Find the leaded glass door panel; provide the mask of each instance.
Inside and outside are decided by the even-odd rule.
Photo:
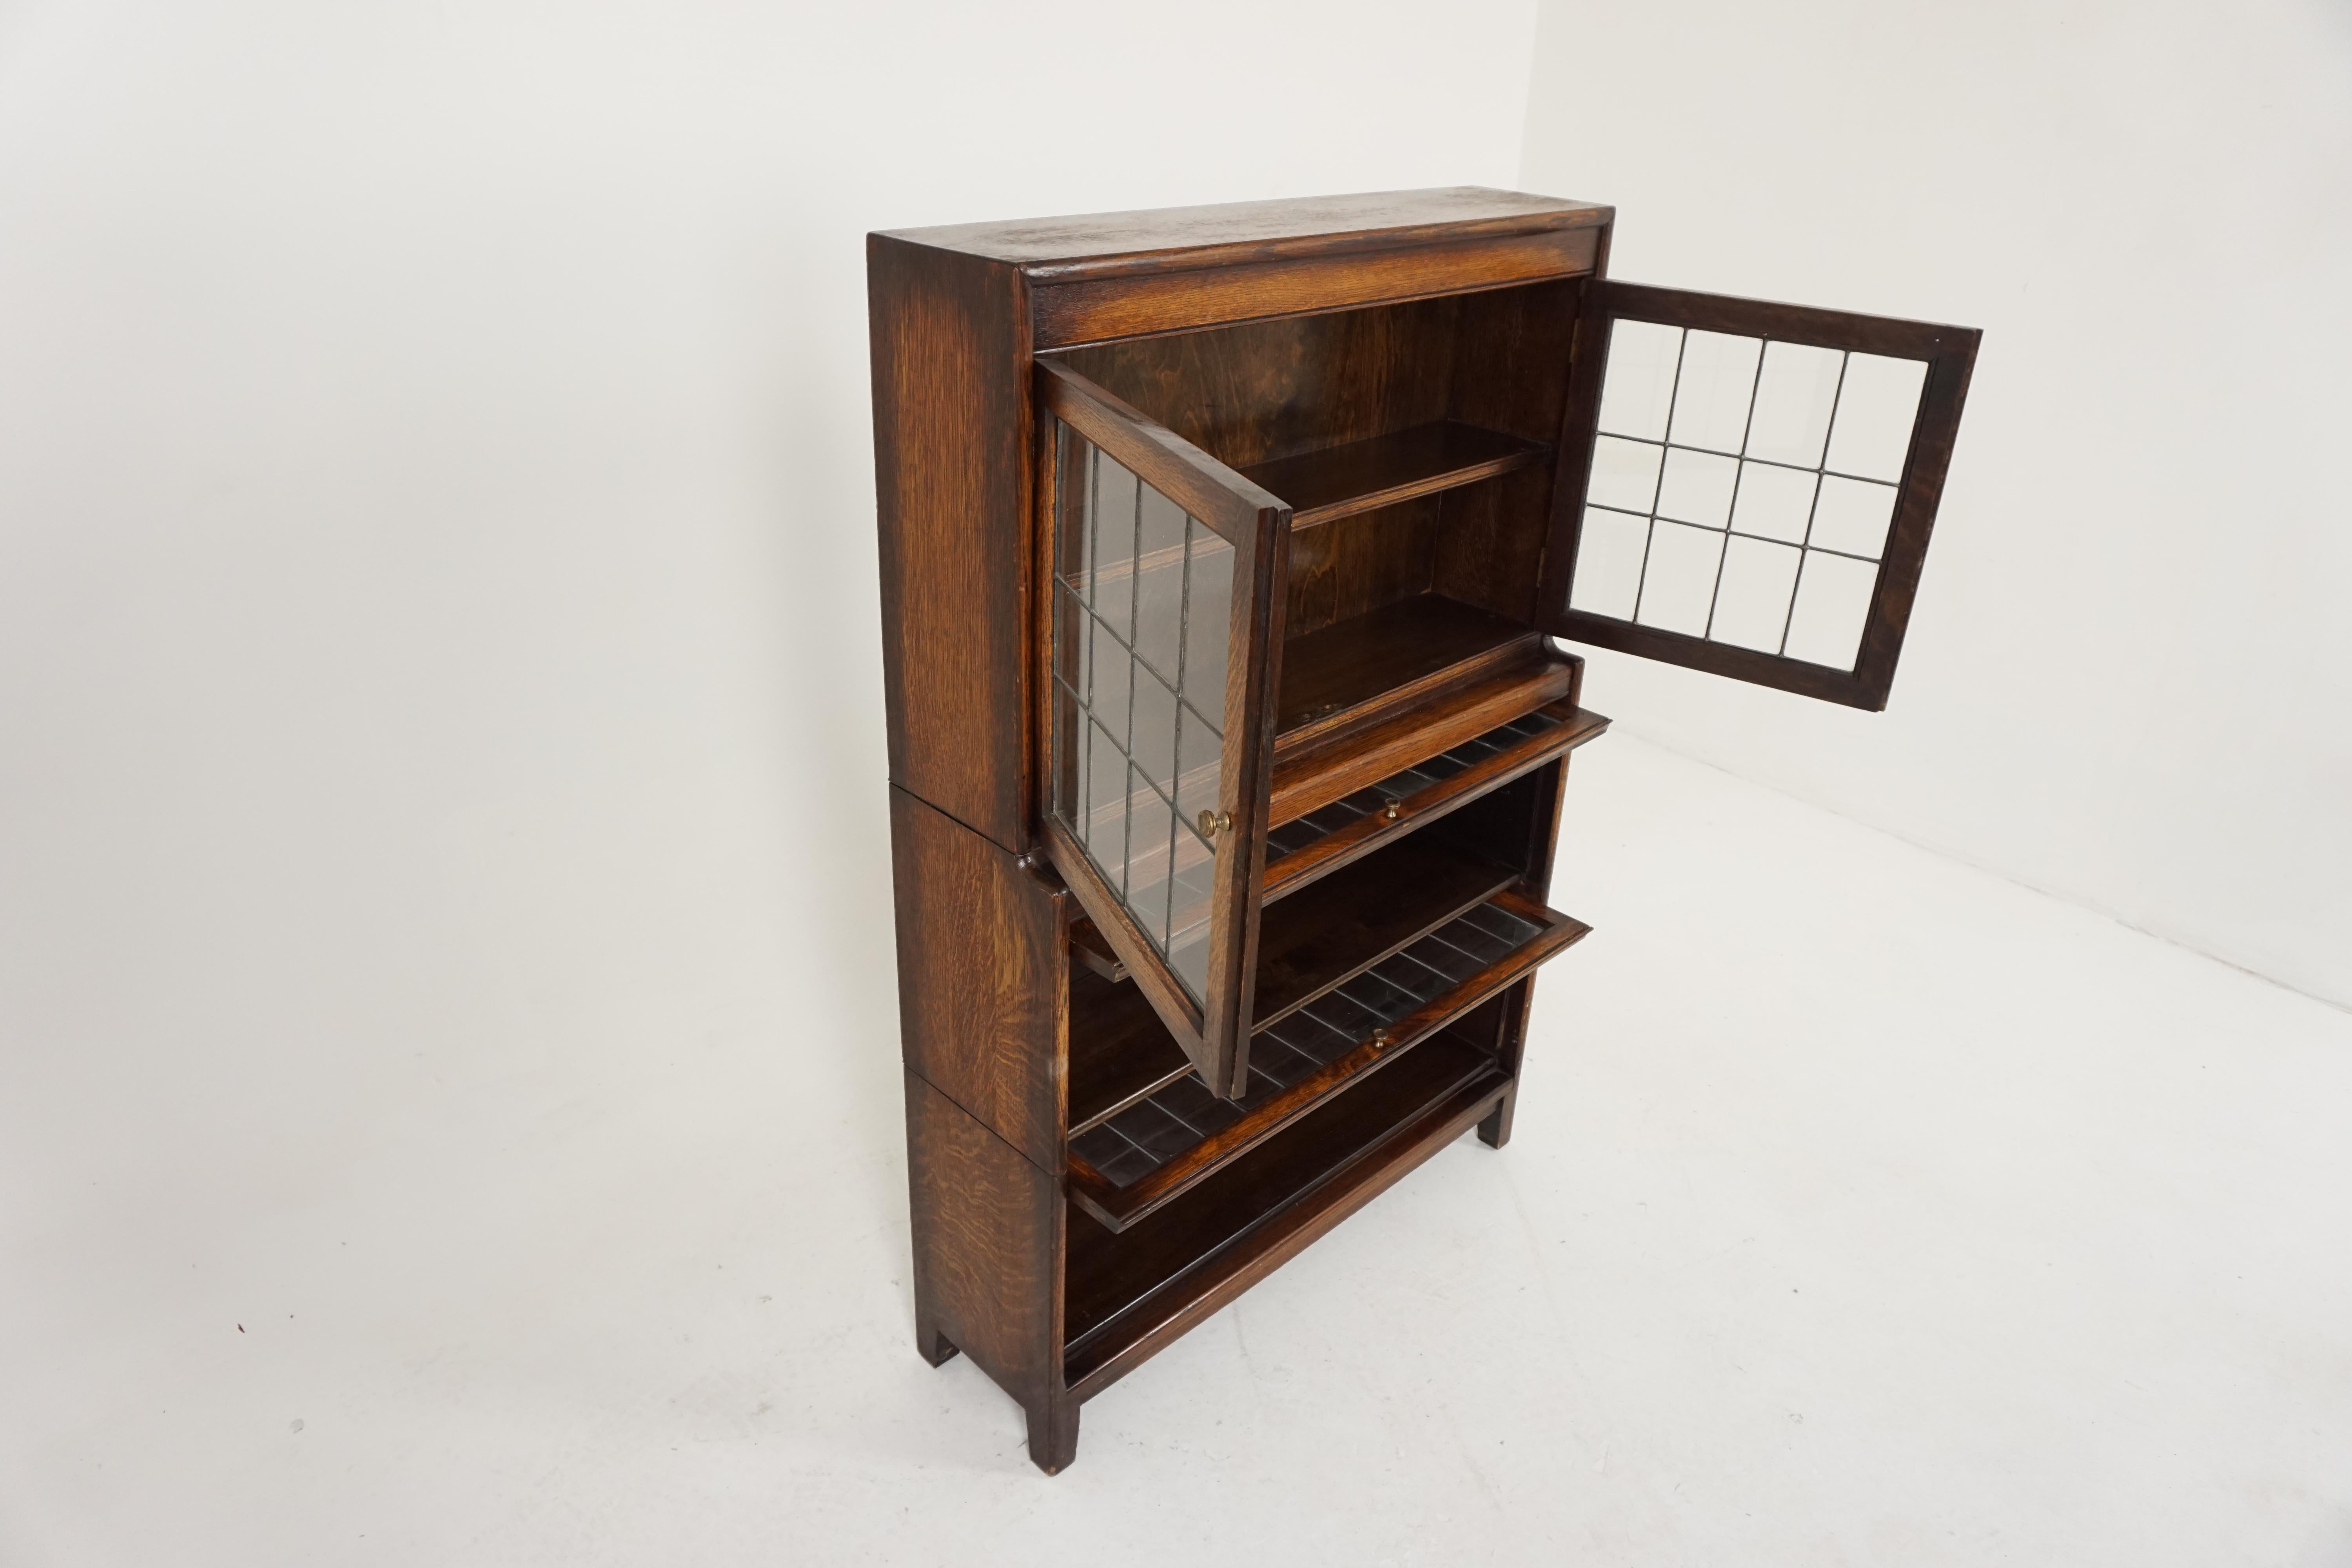
[[[1588,289],[1542,595],[1553,634],[1865,709],[1884,709],[1898,658],[1980,334],[1971,330],[1600,281]]]
[[[1276,498],[1081,376],[1046,360],[1037,363],[1050,568],[1045,731],[1045,832],[1057,868],[1213,1090],[1231,1097],[1245,1083],[1251,984],[1275,726],[1274,701],[1291,511]]]

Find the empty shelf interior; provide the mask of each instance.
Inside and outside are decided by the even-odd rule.
[[[1251,1234],[1311,1219],[1318,1189],[1378,1184],[1385,1165],[1404,1163],[1427,1151],[1398,1136],[1443,1108],[1473,1108],[1507,1082],[1491,1057],[1474,1041],[1451,1031],[1440,1034],[1347,1094],[1333,1098],[1162,1208],[1116,1233],[1074,1205],[1070,1212],[1065,1286],[1066,1375],[1074,1385],[1192,1305],[1233,1287],[1247,1264]]]
[[[1078,1132],[1191,1071],[1191,1059],[1168,1030],[1139,985],[1112,981],[1087,967],[1075,965],[1070,977],[1068,1103],[1069,1126]]]
[[[1430,756],[1423,757],[1304,816],[1280,824],[1268,832],[1263,897],[1271,902],[1444,813],[1467,804],[1603,731],[1608,721],[1561,700],[1514,718]]]
[[[1449,418],[1252,466],[1242,472],[1293,507],[1293,528],[1307,527],[1528,467],[1549,455],[1545,445]]]
[[[1423,835],[1408,837],[1265,910],[1261,916],[1253,1028],[1262,1031],[1294,1010],[1476,905],[1517,879],[1523,869],[1471,855]]]
[[[1475,663],[1517,644],[1535,645],[1538,635],[1527,625],[1435,593],[1423,592],[1287,640],[1283,649],[1276,729],[1285,738],[1302,738],[1302,732],[1320,729],[1403,688],[1416,687],[1457,667]]]

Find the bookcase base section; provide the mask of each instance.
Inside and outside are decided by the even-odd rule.
[[[1080,1405],[1227,1304],[1465,1131],[1506,1113],[1515,1087],[1488,1049],[1450,1032],[1353,1093],[1339,1098],[1129,1232],[1113,1234],[1064,1197],[1060,1184],[912,1070],[906,1072],[917,1351],[935,1367],[962,1352],[1024,1407],[1033,1462],[1053,1475],[1075,1458]]]

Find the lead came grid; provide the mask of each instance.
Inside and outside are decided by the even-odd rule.
[[[1071,1148],[1115,1186],[1127,1187],[1369,1039],[1374,1030],[1398,1021],[1528,944],[1544,929],[1491,902],[1478,906],[1256,1033],[1250,1043],[1248,1090],[1238,1101],[1219,1100],[1190,1073],[1072,1140]]]
[[[1619,318],[1612,328],[1570,608],[1848,671],[1856,664],[1927,370],[1924,362]]]
[[[1234,552],[1232,545],[1076,432],[1057,423],[1062,483],[1079,486],[1079,505],[1058,509],[1054,635],[1055,813],[1195,1003],[1204,1004],[1214,856],[1199,819],[1217,809],[1223,751],[1222,729]]]

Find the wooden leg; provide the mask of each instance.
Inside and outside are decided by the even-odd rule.
[[[1052,1399],[1043,1406],[1030,1408],[1027,1413],[1028,1449],[1034,1463],[1047,1475],[1055,1475],[1074,1461],[1077,1442],[1080,1405],[1076,1400]]]
[[[933,1367],[940,1366],[959,1353],[958,1348],[947,1339],[929,1315],[919,1307],[917,1318],[917,1344],[919,1354]]]
[[[1515,1082],[1505,1093],[1494,1111],[1477,1124],[1477,1132],[1481,1141],[1495,1149],[1501,1149],[1509,1141],[1517,1087]]]
[[[933,1367],[940,1366],[959,1353],[959,1347],[950,1342],[940,1329],[938,1312],[926,1272],[919,1256],[915,1271],[914,1292],[916,1338],[919,1353]]]

